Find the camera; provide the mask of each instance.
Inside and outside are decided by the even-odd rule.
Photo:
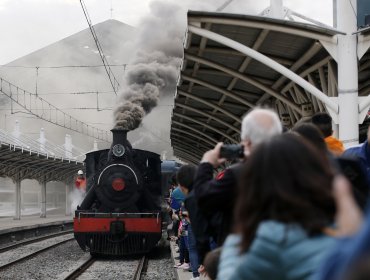
[[[221,146],[220,153],[220,158],[233,159],[243,158],[244,156],[244,146],[239,144],[228,144],[230,145],[225,145]]]

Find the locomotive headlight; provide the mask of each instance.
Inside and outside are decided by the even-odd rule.
[[[112,181],[112,188],[116,191],[121,191],[125,189],[125,181],[121,178],[117,178]]]
[[[117,144],[113,146],[112,150],[113,154],[117,157],[120,157],[124,155],[125,151],[125,150],[124,146],[120,144]]]

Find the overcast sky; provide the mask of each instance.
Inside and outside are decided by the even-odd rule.
[[[84,29],[88,27],[81,8],[79,0],[0,0],[0,65],[11,61],[66,37]],[[113,7],[113,18],[134,26],[139,25],[141,17],[145,17],[149,10],[149,3],[154,0],[85,0],[93,25],[111,18],[111,4]],[[284,5],[298,12],[327,24],[332,25],[332,0],[284,0]],[[269,5],[269,0],[234,0],[223,12],[254,13],[259,12]],[[180,2],[182,6],[193,9],[214,10],[227,0],[185,0],[181,1],[175,0],[166,0],[169,2],[178,3]]]

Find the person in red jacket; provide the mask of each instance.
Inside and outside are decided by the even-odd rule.
[[[76,188],[80,190],[85,192],[86,190],[86,176],[85,178],[84,174],[82,170],[79,170],[78,173],[78,175],[75,181],[75,184]]]

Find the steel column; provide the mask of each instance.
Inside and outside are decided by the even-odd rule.
[[[339,137],[343,142],[346,147],[354,145],[358,143],[359,130],[358,125],[359,119],[358,115],[359,111],[358,102],[358,76],[357,47],[357,35],[352,33],[357,32],[357,20],[355,14],[351,11],[356,10],[357,6],[356,0],[337,0],[337,19],[338,29],[347,33],[345,35],[339,34],[337,51],[338,57],[338,104],[340,109],[338,114],[339,130]]]
[[[70,216],[71,214],[71,202],[69,196],[70,196],[71,188],[69,184],[67,183],[65,184],[66,196],[66,202],[65,207],[66,211],[65,214],[66,216]]]
[[[190,25],[188,28],[189,32],[194,33],[202,37],[205,37],[219,43],[239,51],[244,54],[251,57],[274,70],[280,73],[299,85],[328,106],[332,110],[336,113],[338,112],[338,104],[308,82],[290,70],[285,67],[262,54],[240,43],[219,34]],[[273,94],[272,95],[278,99],[282,99],[282,96]],[[281,100],[289,105],[287,101]],[[185,54],[185,58],[187,58],[187,54]],[[294,110],[295,108],[293,105],[292,107]]]
[[[40,183],[41,189],[41,209],[40,218],[46,218],[46,181],[44,181]]]
[[[20,220],[21,216],[21,181],[20,179],[16,179],[15,184],[15,213],[14,220]]]

